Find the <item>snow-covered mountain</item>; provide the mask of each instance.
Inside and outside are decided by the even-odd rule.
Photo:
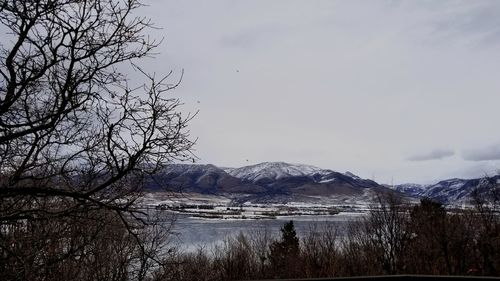
[[[333,171],[319,168],[314,166],[301,164],[291,164],[283,162],[264,162],[259,164],[228,170],[228,174],[246,181],[254,182],[258,182],[263,180],[267,181],[272,180],[277,180],[285,178],[301,176],[324,175],[331,173]]]
[[[472,180],[453,178],[455,179],[450,179],[441,181],[435,184],[429,186],[420,193],[419,196],[433,199],[439,201],[443,203],[458,202],[465,198],[469,196],[473,189],[479,185],[480,181],[479,179],[472,179]]]
[[[423,197],[431,198],[444,203],[465,203],[471,201],[473,191],[477,190],[480,196],[485,197],[491,196],[500,183],[500,176],[496,176],[492,177],[487,177],[476,179],[452,179],[441,181],[428,187],[425,191],[420,194]]]
[[[171,164],[155,176],[153,180],[149,183],[147,188],[151,190],[165,190],[177,192],[193,192],[214,194],[222,192],[237,192],[242,190],[249,193],[264,192],[264,188],[243,182],[239,179],[231,176],[222,169],[214,165],[184,164]]]
[[[489,177],[474,179],[458,179],[456,178],[439,181],[438,183],[429,185],[408,184],[398,185],[392,188],[399,192],[401,192],[413,197],[428,198],[438,201],[445,204],[461,204],[470,202],[472,198],[472,194],[476,189],[480,196],[486,197],[491,195],[492,191],[500,186],[500,176],[495,176],[493,177]]]
[[[282,162],[266,162],[258,164],[239,168],[222,168],[212,165],[180,164],[173,164],[168,166],[154,178],[148,186],[149,190],[167,190],[181,192],[193,192],[209,194],[241,194],[253,201],[265,201],[270,202],[276,199],[281,202],[306,197],[326,198],[332,196],[346,202],[372,197],[378,192],[393,192],[385,187],[379,185],[374,181],[363,179],[349,172],[341,173],[309,165],[295,164],[290,164]]]
[[[148,190],[167,190],[179,192],[193,192],[209,194],[244,194],[251,197],[254,201],[264,200],[271,201],[277,198],[282,202],[291,199],[305,196],[322,198],[329,197],[341,198],[346,201],[354,201],[361,198],[368,198],[378,192],[386,192],[392,190],[409,198],[420,198],[427,197],[446,204],[459,204],[471,202],[471,193],[477,189],[482,196],[490,196],[493,189],[500,186],[500,176],[490,177],[479,179],[447,179],[431,185],[405,184],[393,186],[383,186],[373,181],[361,178],[349,172],[341,173],[308,165],[279,162],[265,162],[259,164],[236,168],[220,168],[214,165],[184,164],[173,164],[168,166],[151,180],[147,185]]]
[[[283,162],[264,162],[264,163],[227,170],[230,175],[240,179],[244,182],[281,190],[291,190],[309,184],[307,192],[311,192],[316,189],[321,185],[343,186],[350,186],[358,188],[363,188],[378,187],[379,185],[374,181],[363,179],[349,172],[341,173],[326,169],[319,168],[314,166],[301,164],[291,164]]]
[[[405,183],[407,184],[402,184],[393,186],[385,185],[388,187],[399,192],[406,194],[413,197],[421,197],[421,194],[425,191],[428,186],[428,185],[415,184],[411,183]]]

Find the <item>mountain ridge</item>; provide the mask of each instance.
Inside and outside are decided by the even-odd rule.
[[[211,164],[172,164],[167,166],[159,173],[148,187],[151,191],[166,190],[180,192],[190,192],[219,195],[224,194],[239,195],[253,198],[255,202],[264,198],[268,201],[278,198],[280,202],[294,200],[306,197],[310,198],[314,197],[335,198],[341,200],[354,200],[358,198],[373,197],[376,193],[393,191],[373,181],[361,178],[349,172],[341,173],[326,169],[319,168],[311,165],[297,164],[291,164],[283,162],[266,162],[237,168],[220,168]]]
[[[450,179],[441,180],[434,184],[423,185],[415,184],[407,184],[397,185],[391,188],[399,192],[402,192],[417,198],[429,198],[444,204],[462,204],[472,200],[472,193],[476,190],[478,191],[480,196],[493,196],[492,192],[495,192],[500,186],[500,175],[495,176],[469,179],[452,178]]]
[[[169,191],[202,193],[207,194],[229,194],[251,198],[258,201],[265,199],[271,201],[275,198],[279,198],[280,202],[300,197],[316,197],[333,198],[346,201],[355,201],[362,198],[375,197],[378,192],[394,192],[399,196],[416,199],[427,197],[445,204],[461,204],[470,201],[472,192],[478,188],[484,195],[489,192],[488,187],[500,185],[500,176],[478,179],[449,179],[440,181],[434,184],[425,185],[415,184],[404,184],[392,186],[380,184],[372,180],[362,178],[350,172],[342,173],[305,164],[292,164],[284,162],[265,162],[236,168],[222,168],[212,164],[171,164],[161,171],[147,188],[154,191],[168,189]]]

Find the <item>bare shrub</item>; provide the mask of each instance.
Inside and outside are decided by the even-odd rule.
[[[339,230],[335,224],[331,223],[324,223],[320,225],[316,224],[311,224],[309,231],[302,240],[301,253],[303,276],[308,278],[333,277],[338,274],[338,261],[340,252]]]

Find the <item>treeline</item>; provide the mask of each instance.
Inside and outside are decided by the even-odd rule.
[[[172,256],[169,263],[159,271],[155,277],[159,280],[233,280],[291,278],[308,278],[397,274],[468,275],[500,276],[500,223],[495,204],[490,201],[488,203],[476,197],[474,208],[463,210],[447,211],[443,205],[424,198],[418,205],[410,206],[390,195],[380,199],[379,206],[375,208],[363,219],[350,223],[343,230],[334,224],[326,224],[319,228],[313,228],[299,240],[292,221],[284,225],[281,230],[281,236],[275,237],[265,230],[248,233],[242,233],[235,237],[227,239],[213,249],[202,249],[189,253],[179,253]]]

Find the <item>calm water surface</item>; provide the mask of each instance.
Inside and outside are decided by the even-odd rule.
[[[315,226],[319,229],[326,224],[332,224],[337,227],[341,232],[348,222],[358,219],[365,215],[364,213],[340,213],[340,214],[329,216],[295,216],[279,217],[275,219],[257,220],[234,220],[212,219],[195,218],[179,215],[175,223],[173,231],[174,233],[173,242],[179,245],[183,250],[193,250],[199,247],[211,247],[222,241],[227,237],[235,236],[242,232],[246,234],[266,231],[272,235],[280,236],[280,228],[288,221],[293,220],[299,237],[307,233]]]

